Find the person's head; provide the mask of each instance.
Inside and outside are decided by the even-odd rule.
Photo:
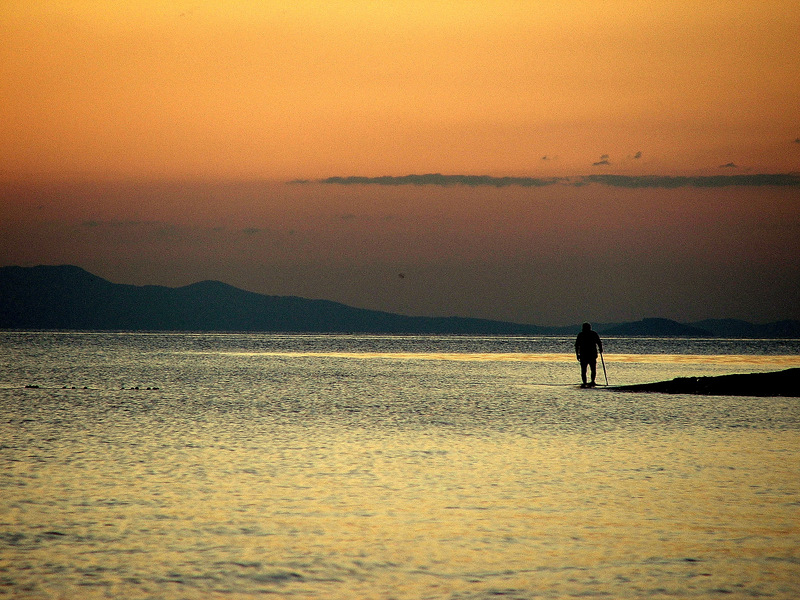
[[[582,326],[582,330],[585,331],[589,331],[591,330],[591,326],[590,323],[586,322],[584,322]]]

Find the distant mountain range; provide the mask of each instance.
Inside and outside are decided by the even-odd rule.
[[[0,267],[0,329],[130,330],[201,331],[360,332],[367,333],[495,334],[518,335],[571,335],[580,330],[580,326],[550,327],[481,319],[454,317],[416,317],[356,308],[332,301],[307,299],[291,296],[271,296],[245,291],[217,281],[205,281],[177,288],[115,284],[75,266]],[[800,320],[790,320],[760,325],[737,320],[709,320],[685,324],[666,319],[645,319],[637,322],[594,324],[594,329],[606,336],[800,338]]]

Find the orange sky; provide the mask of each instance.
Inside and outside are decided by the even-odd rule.
[[[800,4],[795,0],[729,1],[523,0],[188,2],[3,0],[0,14],[0,265],[76,264],[118,283],[181,285],[212,278],[262,293],[333,299],[356,306],[414,314],[476,316],[548,325],[661,317],[685,320],[731,316],[760,322],[800,316],[800,178],[765,185],[761,175],[800,173]],[[529,177],[530,186],[329,184],[314,180],[350,176],[377,177],[427,173]],[[629,180],[595,178],[628,174]]]
[[[800,93],[800,5],[794,0],[676,2],[672,0],[521,1],[514,0],[218,2],[4,0],[0,5],[0,171],[5,177],[312,178],[334,175],[395,175],[416,172],[573,175],[604,168],[620,172],[703,172],[731,163],[751,172],[785,172],[798,168],[800,127],[797,104]],[[606,154],[610,165],[593,167]]]

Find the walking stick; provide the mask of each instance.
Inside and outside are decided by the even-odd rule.
[[[604,365],[603,353],[601,352],[600,354],[602,366],[603,366],[604,375],[607,387],[609,385],[608,382],[607,374],[605,364]]]

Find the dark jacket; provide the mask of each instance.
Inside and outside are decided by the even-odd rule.
[[[597,347],[602,354],[602,343],[598,334],[592,330],[583,330],[578,335],[575,344],[576,355],[580,361],[591,361],[596,360],[598,354]]]

